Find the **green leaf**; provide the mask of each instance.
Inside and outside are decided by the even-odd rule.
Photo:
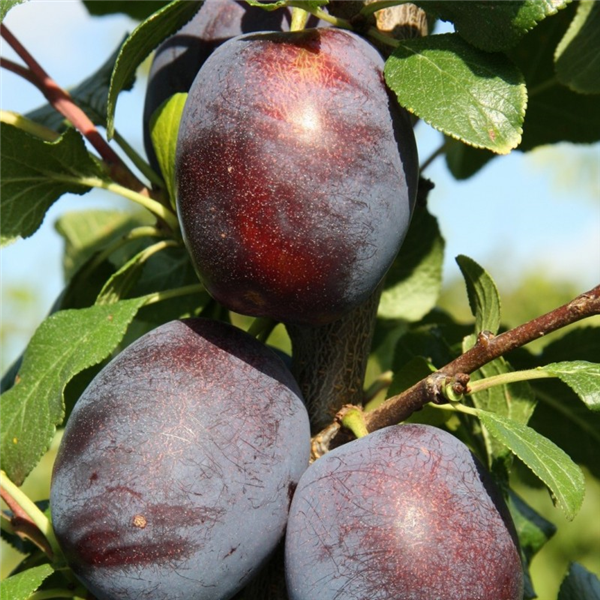
[[[441,20],[453,22],[456,30],[467,42],[483,50],[493,52],[506,50],[515,45],[523,35],[536,26],[538,22],[555,13],[560,9],[566,6],[570,0],[538,0],[506,1],[473,0],[467,1],[429,0],[425,1],[421,0],[418,4],[437,15]]]
[[[17,5],[22,3],[26,0],[3,0],[0,3],[0,23],[3,21],[7,13],[13,8]]]
[[[447,167],[455,179],[460,180],[468,179],[476,173],[497,155],[488,150],[473,147],[452,138],[446,136],[445,147],[445,156]]]
[[[2,192],[1,203],[2,215],[0,241],[1,245],[6,245],[16,240],[19,236],[29,237],[39,228],[47,211],[53,203],[65,193],[84,194],[91,188],[86,182],[86,178],[103,178],[103,172],[87,151],[81,135],[73,129],[69,129],[55,142],[45,142],[11,125],[3,124],[1,131],[1,155],[0,176],[2,180]]]
[[[172,206],[175,207],[176,192],[175,187],[175,158],[179,124],[187,96],[185,93],[179,93],[174,95],[159,107],[152,116],[150,122],[150,129],[152,142],[159,165],[167,186]]]
[[[101,305],[111,305],[126,297],[127,294],[140,277],[147,257],[147,251],[144,249],[133,257],[108,279],[97,297],[96,304]]]
[[[117,99],[119,94],[134,75],[137,68],[154,49],[164,40],[188,22],[200,8],[201,3],[182,0],[173,0],[172,2],[154,13],[137,27],[124,43],[121,49],[112,74],[107,104],[107,135],[110,140],[114,133],[114,117]]]
[[[600,446],[600,413],[596,411],[591,411],[569,387],[556,379],[530,381],[538,402],[529,424],[533,428],[562,448],[570,455],[573,460],[589,469],[595,477],[600,478],[600,463],[598,459]]]
[[[496,414],[478,410],[478,415],[482,423],[499,441],[503,443],[532,470],[535,475],[544,482],[550,491],[556,504],[558,504],[569,520],[573,519],[581,507],[585,493],[585,484],[582,471],[563,450],[531,428]]]
[[[585,94],[600,94],[600,4],[592,0],[582,0],[579,4],[576,15],[567,32],[556,49],[555,56],[555,67],[558,80],[574,91]]]
[[[490,54],[474,48],[456,34],[443,34],[400,41],[398,47],[386,62],[384,72],[386,82],[396,94],[401,105],[440,131],[475,147],[487,149],[499,154],[506,154],[520,143],[527,98],[527,92],[521,72],[503,54]]]
[[[168,248],[151,256],[147,262],[140,278],[135,285],[131,295],[140,296],[199,284],[198,277],[191,263],[189,254],[184,246],[177,246]],[[201,292],[197,294],[187,294],[173,298],[166,302],[151,304],[141,309],[138,318],[157,324],[163,323],[167,320],[192,316],[197,316],[200,310],[207,305],[210,299],[206,292]]]
[[[106,127],[107,117],[106,109],[111,75],[122,44],[121,43],[117,49],[97,71],[74,88],[69,89],[69,93],[75,102],[96,125]],[[64,116],[59,113],[48,103],[27,114],[26,117],[56,131],[62,131],[66,128]],[[131,89],[135,81],[135,73],[131,73],[129,78],[123,84],[122,90],[127,91]],[[103,4],[96,1],[95,4]]]
[[[553,363],[539,368],[539,370],[545,371],[559,378],[571,388],[584,402],[590,410],[600,411],[600,364],[581,361],[568,361],[570,362]]]
[[[47,578],[55,571],[50,564],[44,564],[39,566],[30,568],[23,572],[3,580],[0,590],[0,600],[26,600],[36,591],[46,578]]]
[[[549,540],[552,538],[556,531],[555,525],[548,521],[511,490],[508,497],[508,505],[517,533],[522,554],[525,562],[526,588],[524,598],[537,598],[533,589],[529,572],[529,566],[533,558]]]
[[[50,444],[56,428],[62,421],[64,414],[64,404],[63,393],[66,385],[77,373],[103,360],[120,342],[129,324],[146,299],[142,297],[124,301],[108,306],[93,306],[85,309],[60,311],[47,318],[36,331],[25,353],[16,384],[1,396],[2,417],[0,446],[2,468],[16,484],[20,485]]]
[[[104,249],[115,241],[121,238],[135,227],[152,224],[156,219],[146,211],[125,212],[114,210],[86,210],[84,211],[71,211],[63,214],[55,223],[55,228],[65,241],[65,248],[63,260],[65,279],[69,280],[79,269],[86,262],[98,251]],[[119,261],[117,256],[115,264],[120,264],[125,261]]]
[[[477,334],[486,330],[496,335],[500,326],[501,312],[501,306],[500,297],[495,283],[486,271],[472,259],[463,255],[459,255],[456,260],[465,280],[470,307],[476,321],[475,326]]]
[[[474,406],[478,409],[495,413],[521,424],[527,424],[535,409],[535,398],[530,386],[526,381],[504,385],[495,386],[469,396]],[[502,478],[506,478],[510,469],[512,456],[506,445],[490,434],[484,425],[483,433],[488,459],[488,466],[490,470]],[[501,357],[483,366],[470,376],[472,381],[505,374],[513,371],[510,365]]]
[[[579,94],[560,84],[556,76],[554,60],[554,52],[567,30],[575,13],[576,2],[553,17],[546,19],[524,37],[522,41],[509,52],[509,57],[521,70],[525,77],[529,95],[526,117],[523,126],[523,137],[519,149],[527,151],[539,146],[564,141],[576,143],[590,143],[600,140],[600,113],[597,96]]]
[[[572,563],[567,574],[560,587],[559,591],[558,600],[600,600],[600,581],[597,576],[578,563]]]
[[[390,319],[403,319],[411,322],[418,321],[435,306],[441,289],[444,243],[436,219],[425,208],[416,210],[405,240],[397,257],[386,276],[385,286],[378,309],[378,317]]]
[[[103,0],[100,2],[97,0],[84,0],[84,4],[90,15],[95,16],[102,16],[117,13],[123,13],[137,20],[143,20],[159,9],[168,4],[170,0],[137,0],[133,2],[130,0]]]

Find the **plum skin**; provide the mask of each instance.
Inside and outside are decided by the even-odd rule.
[[[160,171],[150,134],[150,119],[159,106],[174,94],[188,92],[197,73],[208,57],[221,43],[233,37],[246,33],[261,31],[288,31],[292,12],[288,9],[270,11],[235,0],[204,0],[203,4],[194,17],[176,33],[160,45],[155,53],[149,74],[143,113],[143,129],[145,150],[150,163],[156,172]],[[309,24],[316,24],[316,19],[311,16]]]
[[[56,536],[71,568],[88,589],[100,600],[154,599],[225,600],[239,590],[269,557],[284,533],[291,494],[303,470],[308,466],[310,439],[308,417],[294,380],[281,360],[265,346],[238,329],[217,321],[197,319],[170,322],[148,333],[112,360],[92,382],[76,405],[66,427],[53,472],[51,491],[51,510]]]
[[[523,575],[516,533],[505,504],[490,478],[464,444],[447,432],[427,425],[402,425],[385,428],[336,449],[319,459],[304,473],[296,490],[290,511],[285,544],[286,578],[290,600],[448,600],[522,600]]]
[[[393,262],[410,222],[418,179],[417,151],[410,121],[390,94],[382,78],[383,59],[363,38],[349,32],[331,28],[288,33],[246,34],[223,43],[205,62],[191,87],[180,124],[176,158],[177,204],[183,236],[198,274],[211,295],[231,310],[248,315],[268,317],[287,323],[318,325],[333,321],[363,303],[374,290]]]

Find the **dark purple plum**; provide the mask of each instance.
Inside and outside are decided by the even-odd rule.
[[[286,535],[285,560],[289,600],[522,600],[523,578],[518,541],[506,505],[487,473],[464,444],[449,433],[427,425],[400,425],[383,429],[340,447],[318,459],[302,476],[292,502]]]
[[[407,116],[392,97],[383,80],[383,59],[369,43],[353,33],[333,28],[297,32],[249,34],[232,39],[214,51],[199,72],[190,90],[180,125],[176,159],[177,204],[184,237],[193,262],[209,293],[226,307],[243,314],[269,317],[287,323],[318,325],[335,320],[366,300],[386,273],[398,251],[410,221],[418,178],[417,155],[413,131]]]
[[[77,403],[65,429],[53,473],[51,492],[51,511],[57,539],[78,579],[100,600],[227,600],[245,585],[268,558],[283,536],[291,495],[300,475],[308,465],[310,439],[308,417],[295,382],[281,360],[268,348],[239,329],[217,321],[196,319],[170,322],[145,335],[112,360],[91,383]]]
[[[288,8],[269,12],[257,6],[250,6],[245,1],[225,0],[206,0],[193,19],[175,34],[166,40],[156,51],[149,75],[144,107],[143,118],[144,146],[151,165],[158,173],[160,169],[151,140],[149,126],[151,117],[161,104],[174,94],[188,91],[198,71],[213,50],[226,40],[244,33],[263,31],[289,31],[291,12]],[[309,23],[317,24],[312,16]]]

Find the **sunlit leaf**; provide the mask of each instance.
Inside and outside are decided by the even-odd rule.
[[[42,565],[30,568],[25,571],[3,580],[0,589],[0,600],[27,600],[54,571],[51,565],[47,564]]]
[[[79,372],[101,361],[114,349],[121,340],[129,324],[146,299],[142,297],[124,301],[108,306],[98,306],[77,310],[67,310],[56,313],[47,318],[36,331],[25,353],[16,384],[0,397],[2,412],[0,448],[1,467],[16,484],[20,485],[50,444],[56,428],[62,421],[64,414],[63,392],[68,382]]]
[[[476,49],[456,34],[443,34],[400,41],[398,46],[386,62],[384,72],[386,82],[397,96],[400,104],[440,131],[475,147],[487,149],[499,154],[506,154],[520,143],[527,98],[527,91],[522,73],[502,54],[492,54]]]

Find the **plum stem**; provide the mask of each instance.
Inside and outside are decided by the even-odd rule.
[[[117,130],[115,130],[113,136],[115,141],[132,162],[149,181],[163,189],[165,188],[165,184],[163,180],[128,142],[121,136]]]
[[[29,521],[43,536],[49,546],[50,552],[46,551],[49,550],[41,545],[41,549],[47,552],[50,558],[55,562],[57,557],[62,557],[62,553],[60,549],[49,520],[46,516],[26,494],[15,484],[10,479],[3,470],[0,473],[0,488],[2,492],[2,498],[17,517],[26,522]]]
[[[249,334],[265,343],[269,336],[277,324],[277,321],[269,318],[256,318],[251,325],[248,330]]]
[[[350,430],[357,439],[364,437],[369,434],[369,432],[366,426],[364,416],[365,414],[362,410],[355,406],[350,406],[344,412],[341,422],[343,427]]]
[[[309,7],[304,7],[306,11],[323,21],[327,22],[336,27],[344,29],[352,30],[353,28],[351,23],[346,19],[340,18],[333,15],[317,7],[307,8]],[[291,3],[290,6],[294,6]]]
[[[290,31],[301,31],[305,29],[310,13],[303,9],[298,7],[292,7],[292,15],[290,27]]]
[[[314,433],[327,425],[340,408],[347,404],[362,404],[364,400],[363,384],[375,325],[378,305],[383,286],[382,282],[375,291],[364,303],[340,318],[328,324],[320,326],[297,325],[285,324],[292,343],[292,371],[299,385],[306,403]]]

